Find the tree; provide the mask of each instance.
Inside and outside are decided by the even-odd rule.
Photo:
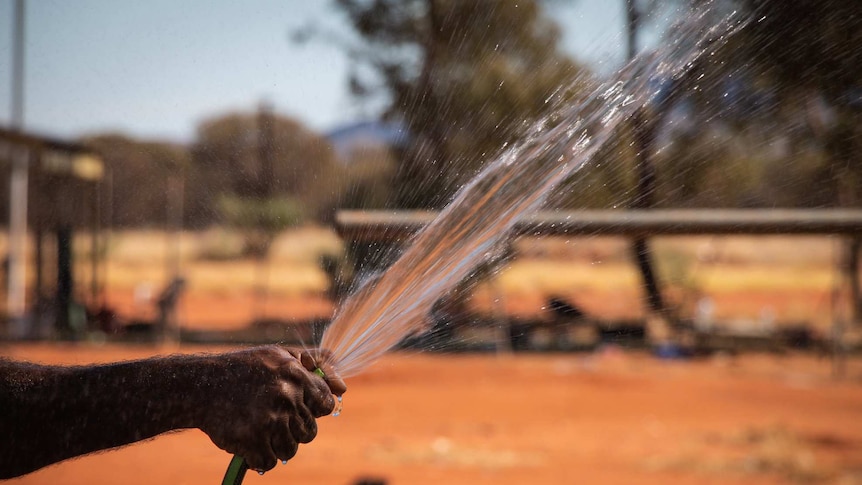
[[[383,144],[373,143],[362,143],[351,148],[344,161],[344,178],[348,183],[338,204],[339,208],[352,209],[380,209],[385,208],[391,197],[394,187],[395,156],[392,149]]]
[[[112,199],[106,201],[102,213],[110,215],[111,220],[106,222],[114,226],[131,227],[159,225],[167,223],[170,219],[167,192],[171,190],[170,181],[175,178],[183,178],[190,165],[190,157],[187,149],[181,145],[162,142],[152,142],[136,140],[120,134],[102,134],[85,138],[84,143],[92,147],[102,156],[110,170]]]
[[[710,60],[698,66],[699,75],[675,87],[676,101],[665,111],[682,110],[687,124],[697,129],[664,129],[665,145],[656,159],[659,180],[655,191],[664,204],[694,206],[760,206],[845,207],[862,205],[862,70],[862,18],[857,0],[725,0],[712,3],[712,15],[723,16],[734,10],[748,21],[738,34],[731,36]],[[861,243],[858,238],[849,245],[848,267],[856,271]],[[857,314],[862,314],[859,281],[853,278]]]
[[[787,117],[790,126],[796,125],[797,133],[820,144],[828,167],[822,167],[832,175],[832,183],[823,188],[831,193],[831,205],[851,206],[862,204],[862,129],[862,48],[862,18],[857,0],[830,0],[816,1],[738,0],[733,4],[739,4],[757,20],[746,29],[738,44],[749,60],[747,66],[733,66],[748,69],[753,81],[768,88]]]
[[[723,0],[712,3],[712,12],[716,19],[736,10],[739,17],[749,18],[744,28],[725,43],[709,61],[698,66],[699,77],[677,86],[678,98],[668,110],[671,120],[685,119],[685,127],[660,127],[663,149],[655,156],[658,175],[656,198],[661,204],[714,207],[759,206],[857,206],[862,203],[862,171],[860,133],[862,107],[859,80],[862,76],[862,19],[858,14],[858,2],[851,0]]]
[[[485,161],[491,160],[505,144],[513,141],[531,121],[543,112],[545,100],[562,86],[569,85],[579,72],[578,67],[557,49],[559,31],[552,21],[544,17],[539,0],[466,2],[455,0],[336,0],[335,4],[345,13],[360,38],[360,44],[352,47],[352,56],[357,65],[350,84],[359,96],[387,95],[388,99],[387,117],[403,120],[414,141],[402,156],[396,177],[395,206],[407,208],[440,208],[461,185],[473,176]]]
[[[205,120],[199,126],[196,140],[191,149],[195,186],[188,189],[194,194],[190,202],[190,213],[203,215],[203,220],[212,219],[214,210],[225,205],[218,200],[225,194],[242,199],[292,199],[304,216],[315,218],[327,218],[346,185],[331,147],[325,139],[309,130],[293,119],[264,113],[232,113]]]
[[[862,95],[862,19],[859,2],[854,0],[795,0],[783,2],[776,0],[737,0],[758,19],[746,33],[746,46],[753,63],[759,67],[759,81],[770,85],[782,103],[791,107],[789,111],[803,120],[804,132],[814,139],[824,155],[822,163],[814,168],[813,173],[828,198],[823,205],[859,207],[862,203]],[[862,315],[862,286],[858,272],[862,238],[856,237],[847,244],[846,265],[850,280],[853,318],[857,323]],[[759,49],[755,46],[770,46]]]

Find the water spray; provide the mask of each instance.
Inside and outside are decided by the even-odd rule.
[[[331,364],[342,377],[349,377],[363,370],[408,336],[420,334],[427,330],[427,315],[437,300],[456,284],[470,275],[478,264],[493,257],[503,240],[514,233],[515,226],[522,217],[541,208],[555,189],[599,154],[620,126],[640,111],[651,106],[662,93],[655,85],[667,80],[675,81],[694,74],[700,64],[709,62],[714,50],[746,24],[745,19],[736,18],[734,13],[713,25],[708,16],[710,5],[708,1],[683,22],[673,27],[673,41],[660,55],[644,56],[631,62],[609,80],[593,85],[585,97],[573,102],[564,87],[545,100],[549,113],[528,129],[521,141],[501,148],[501,153],[460,190],[434,221],[412,237],[406,249],[383,274],[367,280],[341,304],[321,338],[321,347],[331,350]],[[234,457],[223,481],[223,485],[239,485],[248,468],[241,457]],[[318,368],[314,372],[325,378],[324,372]]]

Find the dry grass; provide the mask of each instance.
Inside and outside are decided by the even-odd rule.
[[[644,460],[645,469],[652,471],[671,471],[688,473],[703,477],[734,477],[738,479],[746,476],[763,477],[775,474],[790,483],[860,483],[862,475],[851,467],[836,465],[835,461],[856,445],[837,434],[803,434],[782,424],[776,423],[764,426],[748,426],[727,431],[689,436],[687,440],[679,443],[677,449],[665,454],[656,454]]]
[[[766,310],[780,321],[810,321],[826,326],[831,319],[830,296],[841,281],[835,265],[840,251],[838,239],[824,237],[667,237],[653,239],[658,274],[671,299],[689,312],[698,298],[708,295],[716,301],[716,317],[758,319]],[[154,293],[167,284],[176,271],[175,256],[179,250],[179,272],[187,279],[188,297],[201,296],[208,300],[254,296],[259,281],[268,280],[268,295],[294,301],[309,298],[320,301],[330,285],[318,262],[322,255],[342,255],[344,245],[330,228],[308,226],[285,232],[273,244],[268,268],[240,255],[242,242],[238,234],[222,229],[185,233],[177,240],[157,230],[121,231],[109,236],[105,272],[99,276],[111,294],[129,295],[144,288]],[[640,276],[631,261],[628,242],[620,238],[594,237],[522,239],[515,244],[516,258],[490,281],[479,286],[472,302],[479,311],[500,311],[527,317],[541,317],[548,295],[560,295],[571,299],[592,313],[610,318],[633,318],[642,315],[642,294]],[[75,240],[77,287],[82,293],[90,287],[91,277],[88,259],[92,247],[86,234]],[[5,238],[0,238],[0,249],[6,246]]]
[[[332,231],[317,227],[306,227],[284,233],[275,241],[271,250],[268,270],[253,259],[241,257],[241,238],[235,233],[219,229],[183,234],[178,241],[159,231],[129,231],[113,234],[110,239],[107,263],[107,286],[114,290],[131,290],[140,285],[163,286],[175,273],[175,251],[179,250],[179,272],[186,278],[190,291],[221,294],[243,293],[253,289],[261,273],[267,275],[271,293],[292,295],[325,292],[329,284],[318,265],[318,258],[324,254],[339,254],[342,250],[340,241]],[[76,242],[80,255],[84,256],[89,245],[86,237]],[[89,267],[83,267],[81,273],[84,280],[90,280]],[[219,253],[221,260],[206,257],[214,253]]]

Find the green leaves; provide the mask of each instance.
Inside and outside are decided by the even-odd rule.
[[[299,224],[303,218],[301,205],[295,200],[287,197],[265,199],[227,195],[222,195],[218,201],[219,210],[228,224],[242,231],[245,238],[245,253],[257,257],[266,257],[272,242],[279,232]]]
[[[571,84],[580,72],[578,67],[558,50],[559,29],[543,12],[540,1],[376,0],[339,0],[335,3],[347,16],[360,38],[353,59],[368,74],[350,79],[356,92],[384,94],[389,101],[387,116],[403,120],[415,142],[401,156],[395,182],[394,205],[404,208],[433,208],[444,204],[459,186],[470,178],[543,111],[545,99],[560,87]]]

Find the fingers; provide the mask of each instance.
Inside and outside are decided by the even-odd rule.
[[[287,421],[281,420],[276,424],[271,437],[271,448],[275,456],[280,460],[285,461],[289,460],[295,456],[298,450],[299,445],[299,441],[293,437],[295,436],[291,431],[290,425]]]
[[[316,437],[318,428],[315,418],[306,406],[301,406],[296,410],[295,414],[288,419],[288,425],[291,435],[300,443],[309,443]]]
[[[317,433],[317,424],[306,408],[305,410],[291,415],[284,415],[273,422],[270,427],[269,433],[265,433],[256,440],[255,447],[242,455],[250,469],[258,471],[267,471],[275,467],[278,461],[288,461],[296,455],[300,443],[307,443],[313,440]]]
[[[276,466],[277,458],[270,444],[263,440],[257,440],[258,442],[254,448],[245,452],[240,455],[244,458],[248,467],[253,470],[261,472],[270,470]]]
[[[332,364],[334,359],[330,351],[323,349],[315,349],[313,350],[292,350],[291,353],[300,360],[304,368],[312,372],[319,368],[324,374],[324,379],[331,393],[340,396],[346,392],[347,388],[346,384],[340,377]]]
[[[329,387],[329,391],[337,396],[339,396],[347,392],[347,386],[335,370],[330,364],[322,364],[321,369],[326,376],[326,385]]]
[[[335,406],[335,401],[331,392],[325,381],[319,375],[308,372],[304,370],[291,370],[289,379],[293,379],[299,382],[301,387],[300,392],[300,397],[294,405],[297,410],[301,407],[305,406],[313,417],[319,417],[331,414]]]
[[[259,434],[256,440],[248,442],[254,444],[252,448],[245,451],[242,455],[250,469],[261,472],[267,471],[275,467],[278,461],[287,461],[294,457],[298,451],[299,443],[308,443],[313,440],[317,433],[317,426],[314,418],[308,410],[302,406],[296,412],[285,414],[275,418],[268,427],[268,432]]]
[[[290,460],[296,453],[300,444],[311,442],[318,433],[316,418],[333,413],[335,406],[334,394],[342,395],[346,387],[331,365],[331,356],[327,353],[305,351],[275,346],[265,346],[221,355],[231,372],[218,374],[238,390],[230,399],[222,399],[213,405],[220,408],[219,416],[231,416],[242,419],[220,419],[214,414],[199,425],[219,447],[244,458],[250,469],[266,471],[274,467],[279,460]],[[326,379],[314,372],[318,367],[325,373]]]
[[[321,369],[325,375],[325,380],[331,393],[337,396],[343,395],[347,391],[347,386],[332,366],[328,364],[322,364]]]
[[[316,359],[309,352],[305,351],[300,354],[300,361],[307,371],[314,372],[317,368]]]
[[[319,349],[315,357],[317,363],[326,376],[325,378],[331,392],[337,396],[342,396],[347,389],[348,388],[338,373],[334,364],[338,361],[328,349]]]

